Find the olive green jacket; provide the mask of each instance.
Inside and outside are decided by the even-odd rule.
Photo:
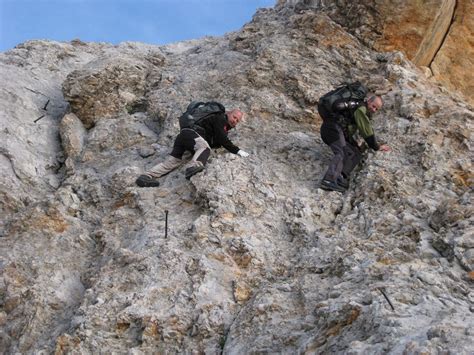
[[[371,121],[367,112],[367,108],[363,105],[358,108],[354,111],[354,122],[348,125],[348,130],[349,136],[353,136],[357,131],[361,136],[373,150],[379,150],[379,146],[376,141],[374,132]]]

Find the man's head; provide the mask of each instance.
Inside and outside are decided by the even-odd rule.
[[[381,109],[383,105],[382,97],[374,95],[372,96],[370,96],[367,101],[367,108],[371,113],[375,113]]]
[[[228,118],[228,122],[231,127],[234,127],[243,120],[243,113],[238,109],[233,109],[233,110],[226,112],[226,114]]]

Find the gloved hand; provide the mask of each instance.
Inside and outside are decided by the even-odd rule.
[[[240,150],[236,153],[240,156],[243,157],[248,157],[249,155],[250,154],[242,150]]]

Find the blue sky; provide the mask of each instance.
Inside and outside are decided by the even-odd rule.
[[[277,0],[0,0],[0,51],[5,51],[27,40],[34,39],[46,39],[60,41],[68,41],[78,38],[84,41],[105,42],[117,44],[123,41],[136,41],[159,45],[189,39],[197,38],[207,35],[220,35],[237,29],[250,20],[258,7],[273,7]]]

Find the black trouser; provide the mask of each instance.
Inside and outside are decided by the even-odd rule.
[[[208,143],[198,134],[194,130],[185,128],[187,129],[182,129],[176,138],[174,144],[173,149],[170,155],[178,159],[181,159],[185,151],[189,151],[198,156],[193,156],[193,160],[199,161],[204,165],[205,165],[210,155],[210,149]]]
[[[335,182],[341,174],[347,178],[360,161],[362,157],[362,154],[357,146],[348,142],[344,134],[342,127],[336,122],[337,116],[325,109],[322,105],[318,105],[318,112],[323,119],[323,123],[320,130],[321,137],[324,143],[328,145],[334,153],[334,157],[332,159],[324,176],[324,179]]]
[[[191,151],[193,155],[190,165],[191,166],[205,165],[210,154],[210,148],[208,142],[192,129],[182,129],[176,138],[174,144],[171,154],[163,161],[151,168],[147,173],[150,177],[158,178],[167,174],[181,165],[182,161],[182,157],[185,151]]]

